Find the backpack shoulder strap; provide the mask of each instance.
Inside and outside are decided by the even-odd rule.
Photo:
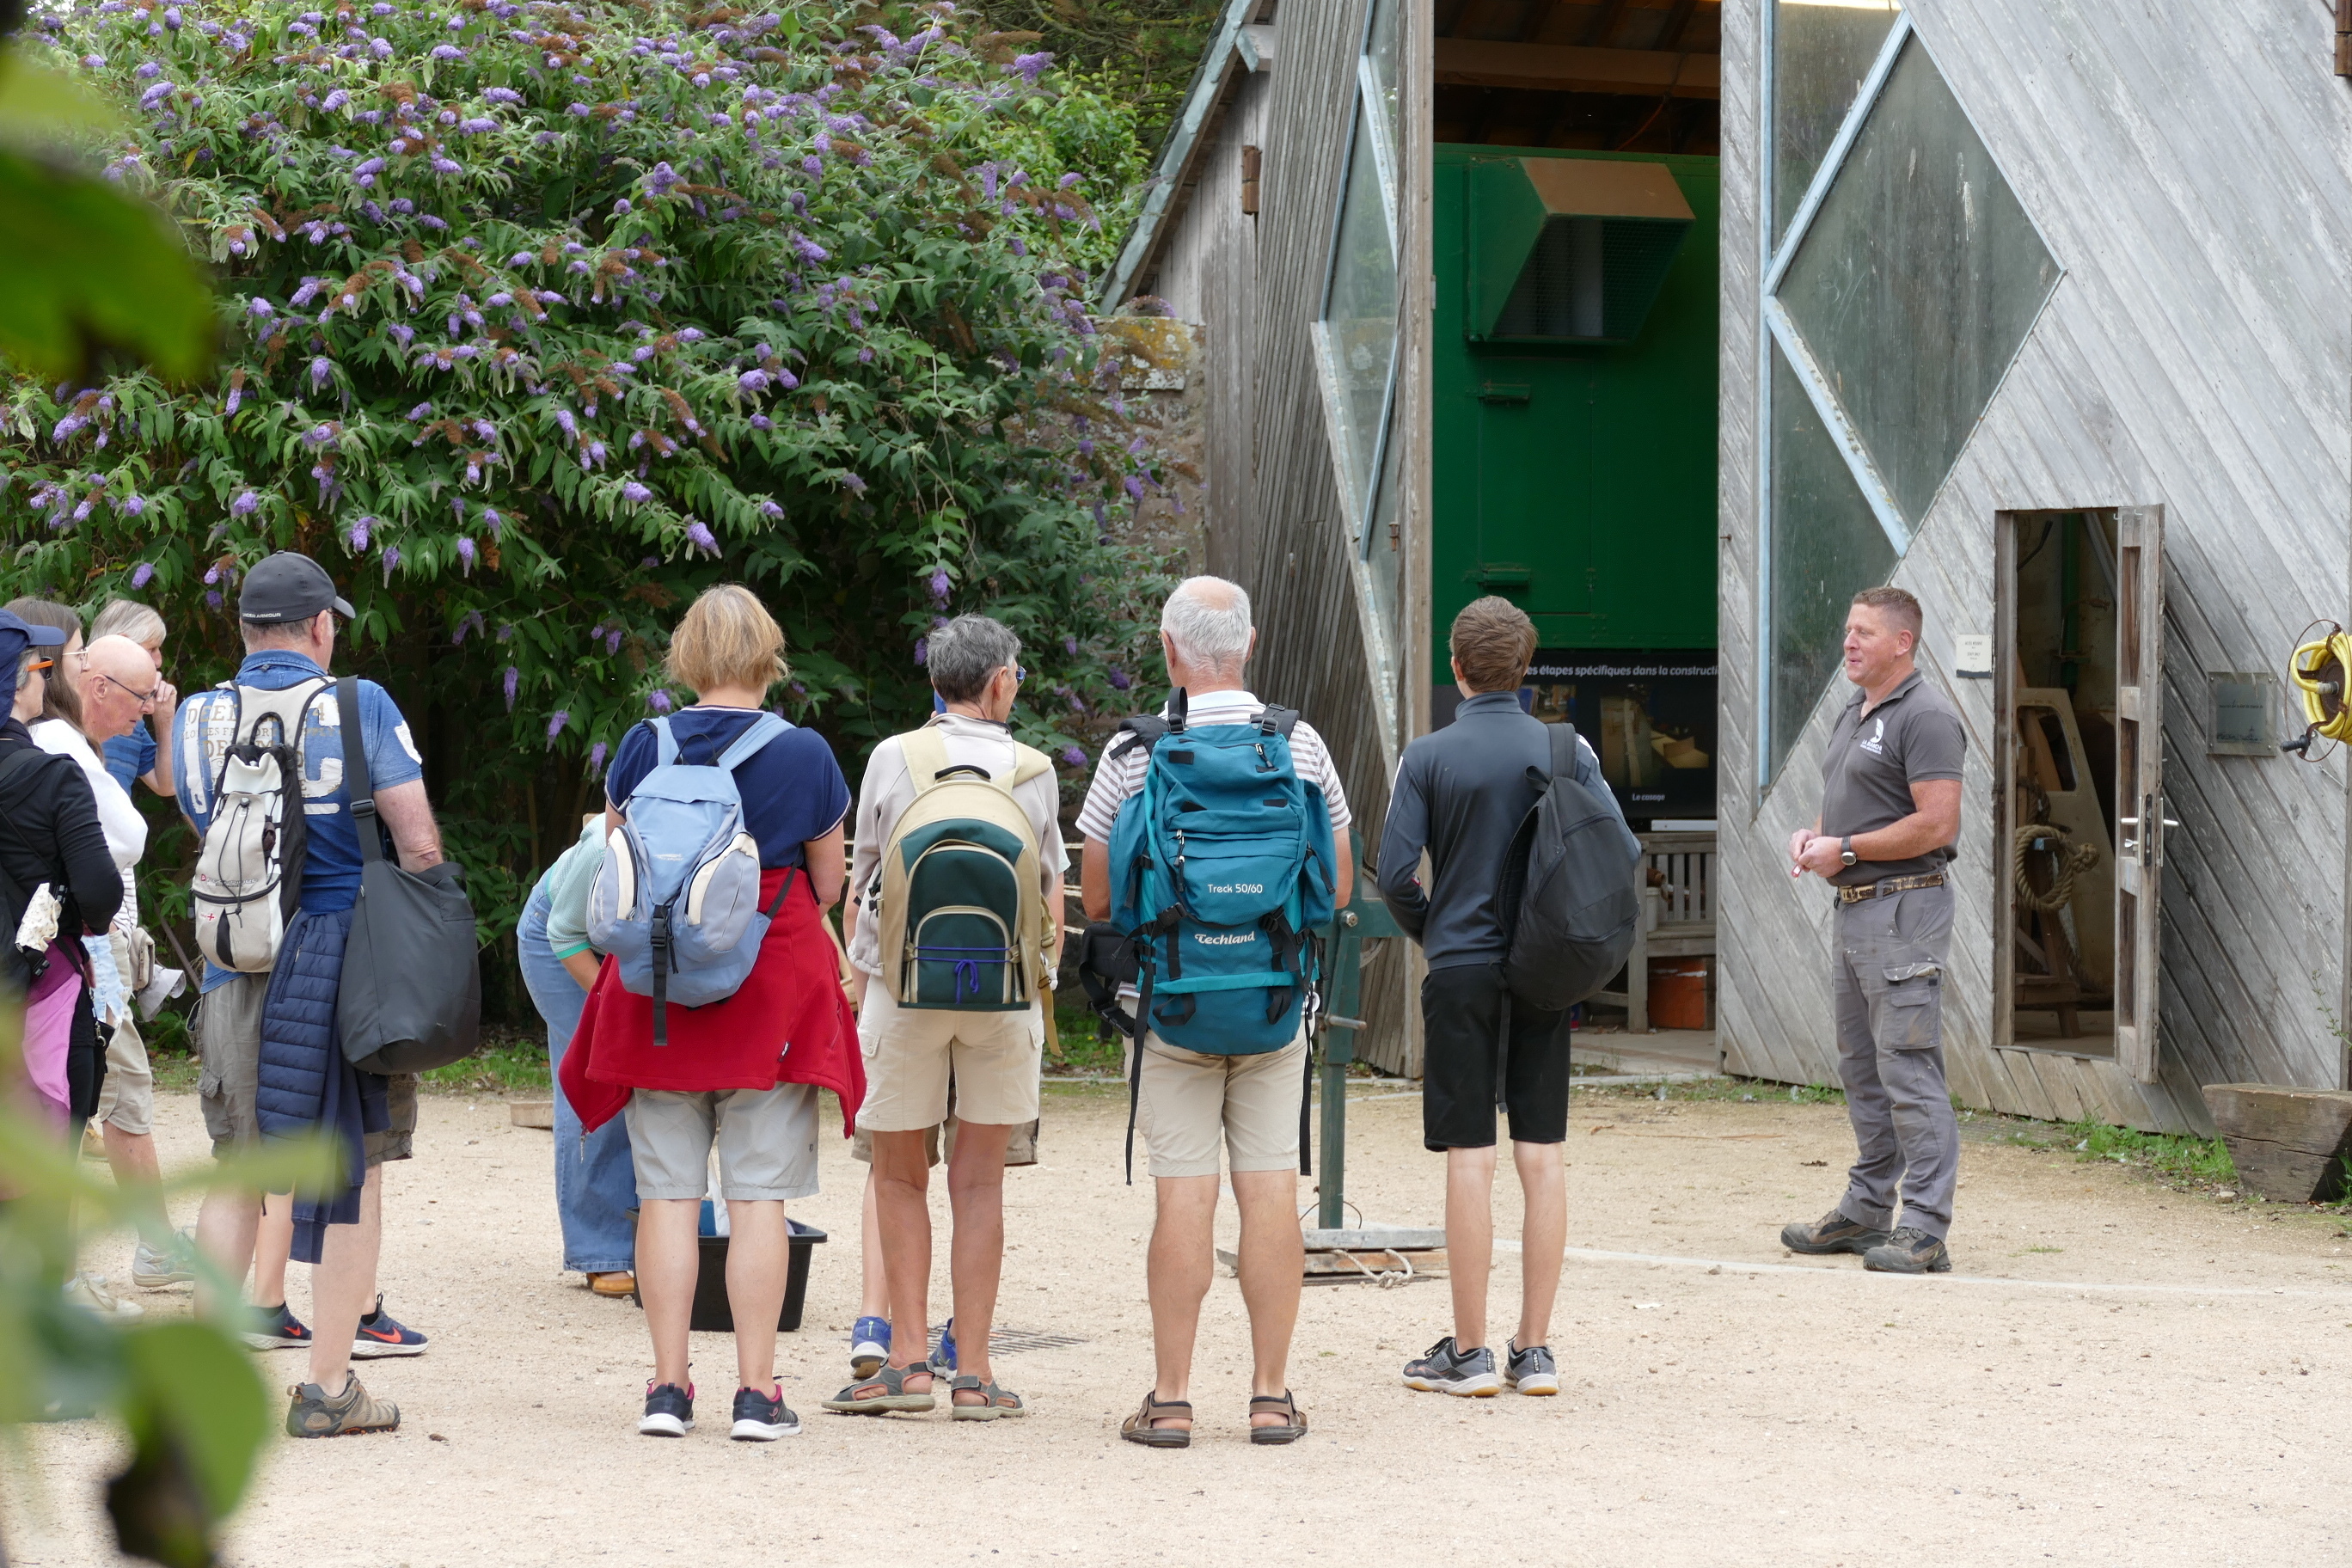
[[[1576,770],[1579,738],[1572,722],[1561,721],[1549,724],[1551,756],[1551,778],[1556,779],[1564,777],[1573,780]]]
[[[343,759],[343,775],[363,865],[382,859],[380,837],[376,830],[377,815],[360,713],[356,677],[347,676],[334,682]]]
[[[902,761],[907,768],[910,783],[919,796],[941,783],[939,775],[949,768],[950,763],[943,736],[932,727],[926,726],[898,735]]]
[[[656,745],[656,766],[667,766],[677,762],[679,755],[679,747],[672,730],[670,717],[665,716],[650,721]]]
[[[1118,736],[1106,752],[1104,761],[1114,761],[1139,744],[1148,757],[1158,742],[1172,731],[1171,721],[1157,715],[1133,715],[1120,721]]]
[[[1253,723],[1264,732],[1276,734],[1287,741],[1301,717],[1297,710],[1270,705],[1261,710]]]
[[[792,728],[787,722],[773,713],[762,711],[719,757],[716,765],[730,772],[744,763],[773,740],[786,732]]]
[[[1039,776],[1050,773],[1054,766],[1052,760],[1044,753],[1024,744],[1014,742],[1016,760],[1010,785],[1015,787]]]

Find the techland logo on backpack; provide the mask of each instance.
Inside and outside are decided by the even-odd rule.
[[[1246,945],[1256,941],[1257,937],[1255,931],[1248,931],[1216,934],[1204,931],[1195,933],[1194,940],[1201,944],[1210,946]]]

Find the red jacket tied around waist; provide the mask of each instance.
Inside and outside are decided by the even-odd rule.
[[[667,1006],[667,1046],[653,1045],[652,999],[625,991],[613,960],[604,961],[558,1074],[563,1092],[589,1131],[621,1113],[635,1089],[684,1091],[764,1089],[781,1083],[805,1083],[834,1091],[841,1104],[845,1136],[852,1133],[866,1086],[854,1019],[839,984],[836,954],[803,869],[763,871],[760,896],[764,909],[791,877],[793,886],[765,934],[757,963],[734,996],[702,1007]]]

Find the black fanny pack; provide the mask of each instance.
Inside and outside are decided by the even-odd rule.
[[[1077,970],[1081,986],[1093,1011],[1130,1039],[1136,1036],[1137,1020],[1119,1005],[1119,989],[1135,982],[1139,972],[1134,946],[1129,936],[1108,921],[1091,921],[1080,939]]]

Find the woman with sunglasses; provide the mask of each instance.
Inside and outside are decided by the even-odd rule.
[[[42,717],[28,727],[35,745],[75,763],[86,777],[123,891],[110,926],[84,939],[94,1019],[107,1027],[105,1082],[95,1108],[108,1160],[120,1185],[155,1194],[140,1226],[142,1238],[131,1265],[134,1280],[156,1288],[190,1278],[184,1243],[171,1231],[160,1196],[160,1173],[152,1139],[153,1097],[152,1071],[125,976],[139,922],[135,869],[146,847],[147,823],[127,792],[107,771],[100,746],[130,732],[153,707],[158,687],[153,662],[136,643],[118,634],[83,644],[79,616],[70,606],[29,597],[13,602],[9,608],[27,623],[48,626],[64,635],[57,668],[47,682]],[[102,1298],[104,1285],[93,1281],[89,1290]]]
[[[15,681],[11,711],[0,724],[0,1005],[20,1012],[24,1020],[22,1068],[11,1066],[0,1092],[30,1105],[67,1136],[95,1109],[104,1062],[88,1003],[89,957],[77,938],[106,931],[123,896],[123,885],[100,826],[93,793],[83,770],[40,749],[26,724],[42,712],[65,637],[59,629],[0,610],[0,662]],[[103,1310],[112,1300],[82,1294],[79,1278],[68,1290]]]

